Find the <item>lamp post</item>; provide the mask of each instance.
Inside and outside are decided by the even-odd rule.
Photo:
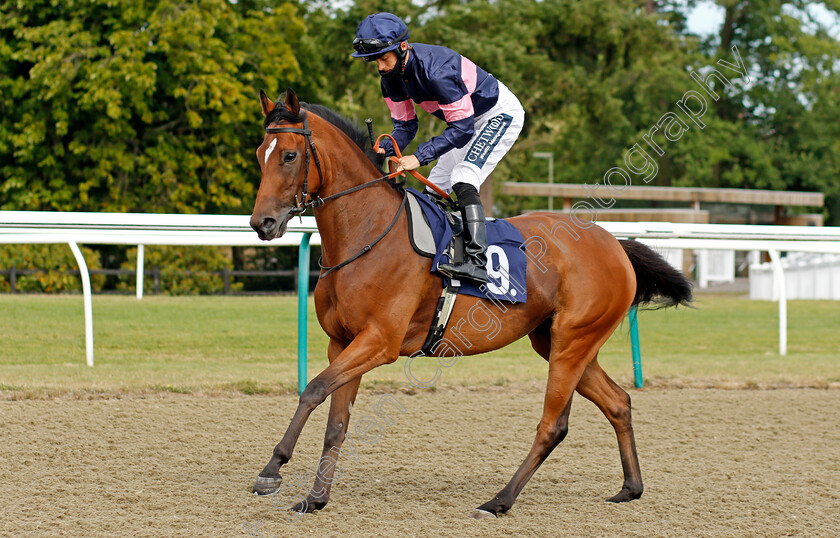
[[[554,175],[553,171],[554,167],[553,156],[553,152],[535,152],[532,154],[534,158],[543,158],[548,160],[548,183],[553,185],[554,179]],[[548,209],[549,211],[553,210],[553,196],[548,196]]]

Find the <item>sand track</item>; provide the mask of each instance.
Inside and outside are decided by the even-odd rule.
[[[0,535],[145,536],[199,536],[394,535],[556,536],[561,535],[814,535],[837,536],[840,532],[840,391],[798,390],[744,391],[702,390],[655,390],[632,393],[638,447],[646,489],[643,499],[619,506],[602,502],[620,489],[621,477],[616,442],[611,428],[593,405],[576,395],[568,437],[534,476],[509,514],[497,520],[469,520],[471,510],[491,497],[506,483],[530,447],[542,405],[541,392],[500,390],[394,394],[404,409],[373,443],[359,443],[356,462],[343,457],[330,504],[323,511],[292,522],[267,499],[247,493],[290,418],[297,400],[294,396],[210,398],[178,395],[140,399],[85,401],[0,401]],[[328,405],[314,412],[283,477],[313,472],[321,448]],[[372,412],[380,394],[360,394],[350,425]]]

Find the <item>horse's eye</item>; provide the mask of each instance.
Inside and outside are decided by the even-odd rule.
[[[284,155],[283,159],[285,163],[289,163],[293,162],[296,158],[297,154],[294,152],[286,152]]]

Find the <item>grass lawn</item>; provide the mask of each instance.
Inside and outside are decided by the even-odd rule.
[[[95,368],[85,366],[83,303],[80,295],[0,295],[0,392],[6,398],[158,392],[218,392],[271,393],[295,390],[297,375],[296,352],[296,298],[292,296],[234,297],[147,297],[140,301],[128,296],[94,296]],[[788,356],[778,356],[778,304],[766,301],[751,301],[742,295],[700,294],[693,309],[641,312],[639,317],[644,374],[649,386],[838,386],[840,378],[840,301],[789,301],[788,306]],[[478,357],[461,357],[454,366],[442,370],[439,386],[484,386],[544,382],[548,365],[531,350],[527,337],[502,350]],[[625,321],[603,348],[599,358],[606,371],[624,385],[632,385],[629,326]],[[326,338],[316,320],[310,299],[309,342],[309,378],[326,366]],[[409,387],[401,361],[375,370],[364,377],[367,387]],[[431,378],[438,363],[432,359],[417,360],[411,369],[418,378]]]

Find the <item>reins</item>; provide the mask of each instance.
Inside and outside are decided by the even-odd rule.
[[[407,192],[402,187],[405,183],[405,179],[396,183],[393,179],[408,172],[427,186],[445,198],[450,198],[447,193],[432,183],[426,178],[414,170],[391,172],[378,178],[322,198],[308,193],[308,175],[311,156],[314,160],[319,175],[319,188],[323,183],[323,173],[315,144],[312,140],[307,118],[303,117],[303,128],[283,127],[269,127],[265,129],[265,133],[289,133],[302,135],[306,138],[304,180],[300,200],[295,195],[296,207],[291,210],[292,214],[300,215],[310,208],[317,208],[323,205],[328,201],[362,190],[380,183],[385,182],[402,193],[402,201],[398,210],[388,227],[374,240],[366,245],[358,252],[346,260],[334,266],[324,266],[319,258],[319,266],[322,271],[320,279],[331,272],[347,265],[368,252],[390,232],[396,224],[406,205]],[[373,146],[374,151],[379,149],[379,141],[386,136],[391,140],[395,154],[389,158],[388,164],[390,171],[402,156],[395,140],[389,133],[378,136]]]
[[[391,140],[395,156],[389,157],[389,170],[391,165],[396,164],[402,156],[398,145],[392,135],[388,134],[381,134],[376,140],[373,147],[375,151],[379,149],[379,143],[382,138],[386,137]],[[407,172],[423,183],[428,187],[444,198],[449,200],[450,196],[447,193],[423,176],[414,170],[408,170]],[[405,172],[401,172],[393,174],[397,175]]]
[[[334,266],[324,266],[321,262],[322,258],[319,258],[318,264],[322,271],[320,277],[324,277],[331,272],[351,263],[369,251],[390,232],[397,222],[404,209],[406,202],[407,192],[403,190],[402,193],[402,201],[398,210],[394,218],[386,229],[374,240],[365,246],[358,252],[346,260]]]

